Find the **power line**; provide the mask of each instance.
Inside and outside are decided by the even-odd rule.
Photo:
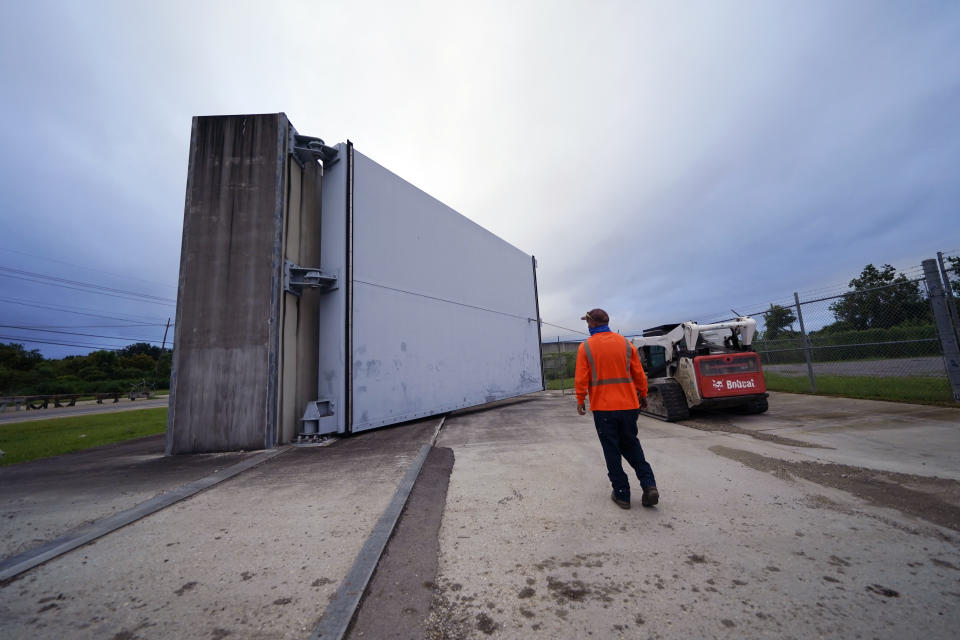
[[[73,267],[126,279],[134,280],[148,284],[166,287],[177,290],[177,286],[146,280],[128,275],[123,275],[108,271],[98,269],[90,267],[86,267],[68,262],[8,248],[0,247],[0,251],[12,253]]]
[[[554,324],[541,319],[542,324],[561,329],[575,333],[583,335],[589,335],[588,333],[583,331],[569,328]]]
[[[8,340],[14,343],[43,344],[74,347],[87,348],[99,350],[118,351],[122,349],[122,347],[112,347],[100,345],[96,345],[72,343],[50,341],[38,340],[33,340],[17,337],[0,335],[0,339],[4,340]]]
[[[24,329],[68,329],[91,328],[126,328],[149,327],[165,327],[166,323],[139,323],[135,324],[117,324],[103,325],[99,324],[93,325],[37,325],[23,326]],[[171,328],[175,323],[170,322]],[[8,325],[0,324],[0,326],[10,326]],[[5,322],[13,322],[11,321],[2,321]]]
[[[4,297],[0,297],[0,301],[18,305],[50,310],[106,319],[130,322],[139,322],[135,317],[125,317],[111,316],[94,313],[87,313],[84,311],[93,311],[92,309],[77,307],[66,307],[39,303],[35,301],[23,301]],[[155,316],[152,320],[159,320]],[[142,324],[148,324],[145,320]]]
[[[122,340],[123,341],[133,341],[153,343],[160,340],[146,338],[111,336],[58,330],[31,328],[26,326],[14,325],[6,325],[0,324],[0,328],[11,329],[60,334],[87,337]]]
[[[144,293],[131,291],[90,283],[62,278],[53,276],[0,266],[1,276],[7,277],[50,286],[54,286],[114,297],[137,300],[149,303],[175,306],[176,300]]]

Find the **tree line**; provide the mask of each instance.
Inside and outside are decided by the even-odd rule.
[[[878,268],[868,263],[859,276],[849,282],[850,292],[838,298],[828,306],[835,321],[808,332],[809,336],[824,336],[846,332],[927,326],[933,324],[932,311],[919,282],[909,279],[888,263]],[[763,313],[765,329],[758,336],[759,340],[768,341],[799,338],[800,334],[794,307],[771,304],[769,309]],[[954,275],[950,282],[951,290],[960,300],[960,257],[947,258]]]
[[[36,349],[28,350],[20,343],[0,343],[0,396],[64,394],[124,393],[136,385],[145,383],[159,389],[169,388],[169,383],[172,352],[150,344],[141,342],[129,345],[119,350],[98,350],[85,355],[67,356],[60,359],[47,359]]]

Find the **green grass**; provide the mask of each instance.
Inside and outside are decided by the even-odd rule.
[[[8,465],[81,450],[112,443],[163,433],[166,426],[167,408],[157,408],[51,419],[0,424],[0,449],[6,453],[0,460],[0,466]]]
[[[960,408],[960,404],[952,399],[950,385],[946,379],[929,377],[881,377],[859,376],[816,375],[817,395],[835,396],[943,406]],[[794,393],[811,394],[807,376],[788,376],[771,372],[764,372],[768,390]],[[573,378],[547,380],[547,389],[561,390],[561,381],[564,389],[573,390]]]
[[[562,390],[560,389],[572,390],[574,386],[574,378],[570,377],[570,378],[551,380],[546,380],[546,386],[548,390]]]
[[[816,380],[817,395],[824,395],[954,407],[960,407],[960,403],[953,400],[949,383],[946,379],[927,377],[881,377],[859,376],[817,375]],[[809,378],[805,376],[788,376],[771,372],[764,372],[768,390],[810,394]]]

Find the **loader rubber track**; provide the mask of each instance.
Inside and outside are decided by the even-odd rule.
[[[684,392],[679,384],[675,382],[651,383],[648,389],[648,408],[640,411],[644,415],[669,422],[687,419],[690,415]]]

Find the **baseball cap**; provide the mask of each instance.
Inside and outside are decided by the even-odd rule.
[[[603,323],[609,323],[609,316],[604,310],[599,308],[595,308],[587,312],[582,318],[581,316],[581,320],[590,320],[594,322]]]

